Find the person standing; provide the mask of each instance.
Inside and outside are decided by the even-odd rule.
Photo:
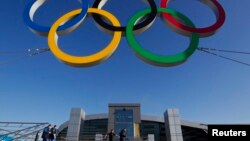
[[[54,125],[50,130],[49,136],[49,140],[51,141],[55,141],[56,135],[56,130],[57,132],[56,125]]]
[[[124,128],[120,131],[119,135],[120,137],[120,141],[125,141],[126,139],[126,128]]]
[[[43,129],[42,137],[43,141],[49,141],[49,136],[51,125],[50,123],[48,126]]]
[[[110,129],[112,130],[108,133],[107,134],[105,138],[108,136],[109,141],[114,141],[114,138],[116,135],[114,131],[114,129]]]

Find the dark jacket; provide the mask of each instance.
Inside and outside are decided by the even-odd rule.
[[[120,138],[120,141],[125,141],[126,139],[126,134],[125,130],[122,130],[119,134]]]
[[[45,139],[49,139],[49,127],[45,127],[42,134],[42,138]]]
[[[56,128],[52,127],[54,128],[51,128],[50,132],[49,137],[50,140],[54,140],[55,138],[56,132]]]
[[[113,141],[115,134],[115,133],[110,132],[109,134],[108,132],[109,141]]]

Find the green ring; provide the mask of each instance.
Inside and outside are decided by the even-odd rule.
[[[190,43],[188,47],[185,51],[172,55],[164,56],[166,55],[158,55],[148,51],[141,46],[134,37],[133,28],[138,19],[145,15],[150,13],[152,11],[149,9],[145,9],[141,11],[140,11],[133,16],[129,21],[126,30],[126,34],[127,40],[130,46],[139,58],[148,63],[151,64],[159,66],[173,66],[178,65],[186,61],[194,52],[197,49],[199,41],[199,35],[196,33],[192,33],[192,35],[190,38]],[[164,12],[171,14],[171,15],[179,20],[179,19],[185,24],[191,27],[195,28],[195,26],[192,22],[192,21],[182,14],[174,10],[163,8],[157,8],[157,12],[159,13]]]

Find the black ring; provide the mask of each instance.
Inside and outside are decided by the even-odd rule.
[[[157,15],[157,7],[154,0],[146,0],[148,4],[149,4],[151,9],[151,13],[147,15],[143,18],[142,17],[143,21],[135,25],[133,30],[137,33],[140,33],[146,30],[152,23],[155,19]],[[102,27],[102,28],[112,32],[113,33],[115,31],[122,31],[124,33],[126,30],[126,26],[117,27],[117,26],[110,25],[110,24],[105,22],[101,15],[96,14],[92,14],[93,17],[96,23]],[[92,7],[97,9],[102,1],[103,0],[95,0],[95,1]],[[107,1],[109,0],[105,0]]]

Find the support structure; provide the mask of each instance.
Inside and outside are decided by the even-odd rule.
[[[77,141],[79,140],[79,136],[80,130],[81,122],[84,121],[85,117],[85,112],[80,108],[72,108],[71,110],[69,123],[68,125],[68,129],[66,139],[68,141]]]
[[[33,140],[38,139],[41,134],[43,130],[49,123],[45,123],[27,122],[0,122],[0,141],[5,140],[16,140],[20,141],[25,140]]]
[[[183,141],[182,131],[181,126],[180,118],[179,117],[179,113],[178,109],[168,109],[164,114],[165,123],[166,135],[167,141]]]

